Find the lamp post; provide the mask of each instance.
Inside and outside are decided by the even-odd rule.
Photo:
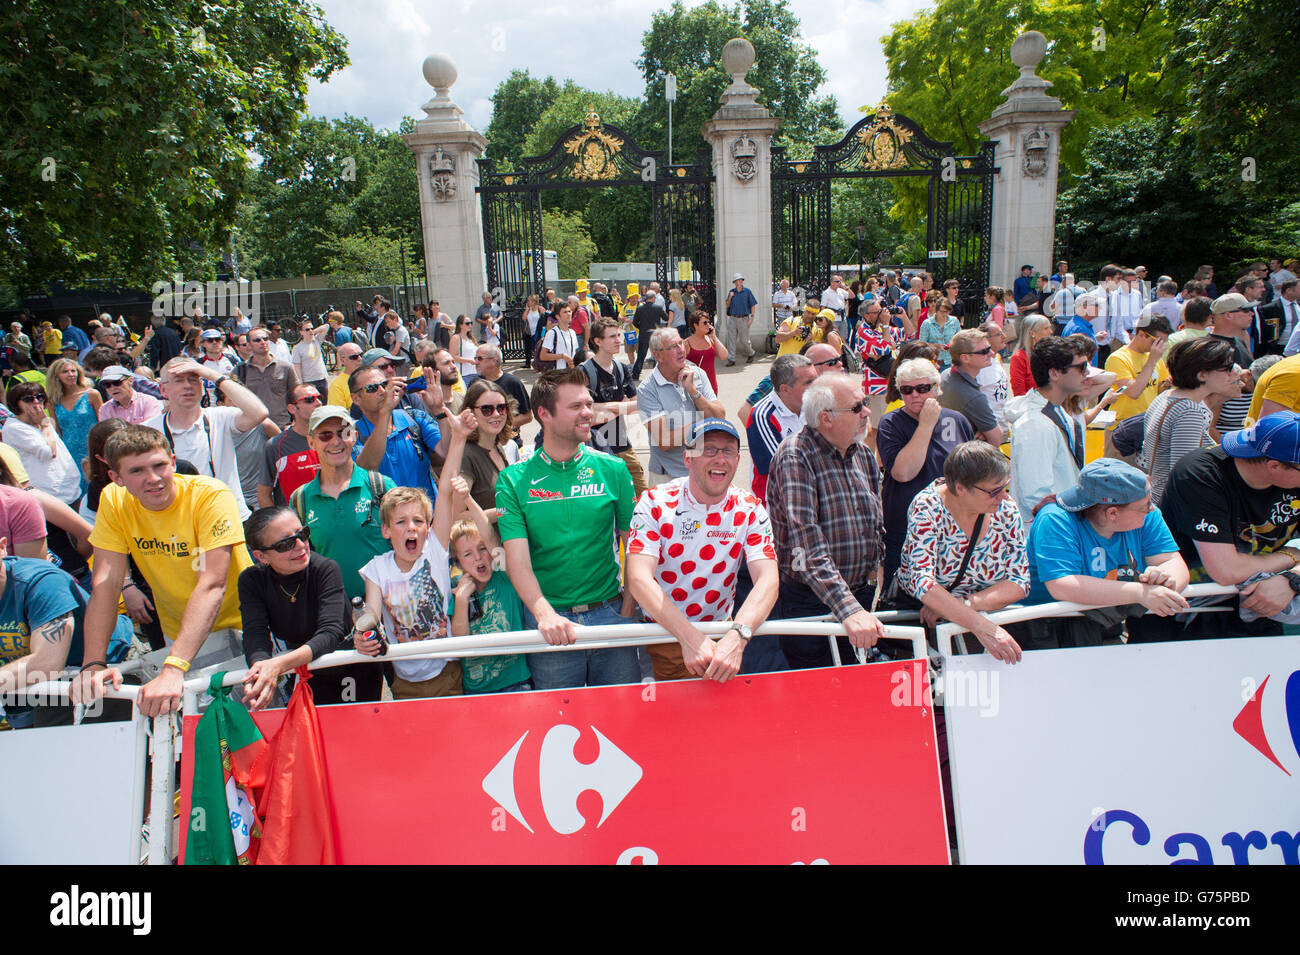
[[[859,219],[855,230],[857,241],[857,245],[859,265],[859,284],[864,281],[863,241],[866,233],[866,228],[863,221]]]
[[[668,192],[668,242],[667,257],[671,272],[676,270],[674,251],[674,196],[672,163],[673,165],[673,107],[677,94],[675,73],[660,71],[664,80],[664,95],[667,106],[668,122],[668,162],[669,168],[666,172],[669,181]],[[667,274],[668,285],[672,284],[673,278],[672,274]]]

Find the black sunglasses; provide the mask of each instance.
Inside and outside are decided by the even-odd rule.
[[[993,348],[989,346],[982,349],[971,352],[970,354],[983,355],[991,355],[993,352]]]
[[[310,528],[304,527],[298,532],[273,543],[264,546],[257,549],[273,551],[279,553],[288,553],[294,549],[299,540],[310,545]]]
[[[1076,370],[1081,373],[1085,373],[1090,364],[1087,360],[1082,363],[1074,364],[1069,365],[1066,370]]]
[[[387,383],[385,382],[373,382],[363,386],[359,389],[366,394],[372,394],[386,387]]]
[[[859,400],[850,407],[842,409],[834,409],[838,411],[851,413],[855,415],[860,414],[867,403],[863,400]]]
[[[813,362],[814,366],[821,367],[842,364],[842,358],[838,357],[834,357],[820,362]]]
[[[496,404],[484,404],[477,406],[474,410],[486,416],[503,415],[507,412],[509,406],[505,403],[498,403]]]
[[[933,388],[933,383],[926,383],[914,385],[900,385],[897,389],[900,395],[906,396],[914,393],[919,394],[928,394]]]

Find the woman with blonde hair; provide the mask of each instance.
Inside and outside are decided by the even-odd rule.
[[[74,360],[61,358],[52,363],[46,378],[47,410],[53,414],[56,429],[74,460],[80,466],[87,456],[87,443],[90,430],[97,422],[102,399],[97,389],[93,387],[80,365]],[[87,486],[84,475],[80,486],[83,494]]]
[[[670,315],[670,326],[678,330],[680,336],[684,341],[690,334],[687,325],[687,309],[681,291],[675,288],[671,288],[668,293],[669,303],[668,308]]]

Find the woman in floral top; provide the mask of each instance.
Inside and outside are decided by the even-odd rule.
[[[1023,599],[1030,586],[1026,541],[1018,508],[1008,494],[1009,461],[995,448],[981,441],[970,441],[955,447],[944,463],[944,479],[935,481],[913,499],[908,512],[908,531],[899,574],[899,584],[923,604],[922,620],[929,627],[944,619],[970,630],[993,657],[1012,664],[1020,659],[1022,651],[1012,635],[983,615]],[[958,583],[956,578],[978,520],[980,527],[966,570]]]

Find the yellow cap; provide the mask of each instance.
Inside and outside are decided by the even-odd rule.
[[[636,283],[628,283],[627,288],[627,295],[639,295],[639,285]]]
[[[824,318],[831,322],[835,322],[837,318],[836,313],[828,308],[825,308],[818,312],[818,317]]]

